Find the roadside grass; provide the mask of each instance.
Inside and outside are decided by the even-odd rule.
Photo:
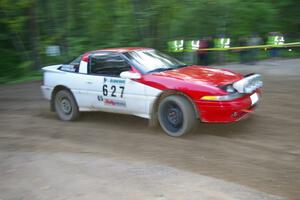
[[[26,82],[33,81],[42,80],[43,75],[41,71],[31,71],[22,76],[18,77],[0,77],[0,84],[5,84],[3,85],[12,84],[16,84]]]

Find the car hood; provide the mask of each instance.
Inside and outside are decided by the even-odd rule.
[[[154,76],[160,76],[172,78],[183,81],[196,83],[201,84],[206,84],[214,86],[220,86],[232,83],[239,80],[243,78],[241,74],[230,71],[226,69],[218,69],[193,65],[189,66],[178,69],[170,70],[162,72],[151,74]]]

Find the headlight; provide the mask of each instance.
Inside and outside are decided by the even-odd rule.
[[[228,84],[228,85],[221,86],[220,88],[224,90],[229,93],[236,93],[237,91],[233,86],[232,84]]]
[[[202,100],[213,101],[228,101],[236,99],[244,95],[241,95],[243,94],[238,93],[236,89],[234,88],[232,84],[228,84],[228,85],[221,86],[218,88],[220,88],[230,94],[219,96],[204,96],[200,99]]]
[[[257,74],[252,74],[254,75],[246,76],[245,78],[238,81],[234,83],[233,82],[233,87],[240,93],[247,93],[249,94],[256,90],[257,88],[261,88],[263,85],[263,83],[261,79],[261,75]]]
[[[237,93],[232,93],[227,95],[217,96],[204,96],[200,99],[202,100],[213,101],[228,101],[236,99],[243,96],[244,95],[239,93],[235,92]]]

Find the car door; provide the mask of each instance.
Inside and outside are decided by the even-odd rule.
[[[146,103],[143,99],[145,96],[145,86],[133,80],[128,79],[124,79],[120,77],[120,73],[124,71],[130,71],[131,67],[127,61],[119,54],[115,53],[97,53],[90,56],[87,81],[89,85],[88,87],[90,91],[91,105],[94,108],[105,111],[112,112],[133,114],[143,116],[146,112]]]

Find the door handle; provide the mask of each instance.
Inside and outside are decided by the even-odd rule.
[[[87,84],[92,84],[92,82],[90,81],[86,81]]]

